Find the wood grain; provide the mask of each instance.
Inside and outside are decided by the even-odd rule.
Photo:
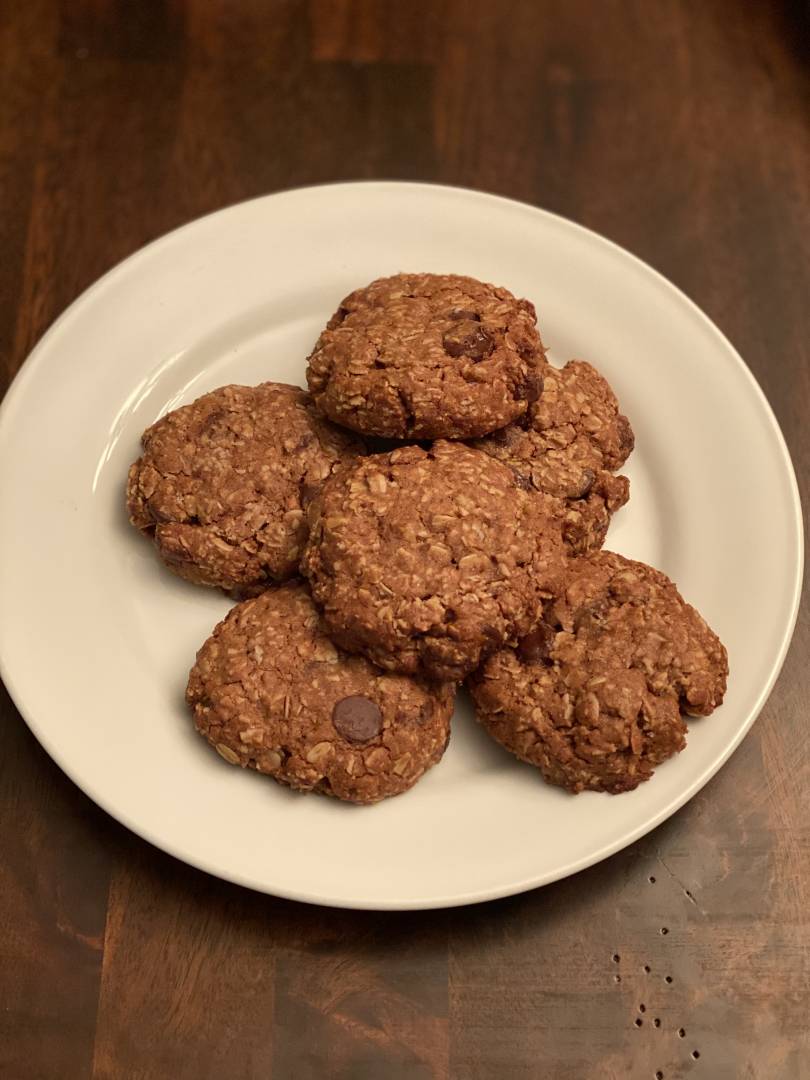
[[[0,1077],[89,1076],[93,1055],[112,849],[108,821],[59,771],[43,752],[17,716],[5,691],[0,688],[0,715],[2,719],[2,752],[0,756],[0,1069]]]
[[[415,178],[477,187],[545,206],[600,231],[649,261],[693,297],[739,347],[767,394],[790,445],[806,506],[810,473],[810,259],[810,33],[807,4],[620,0],[415,1],[397,6],[378,0],[141,0],[31,0],[0,5],[0,376],[5,386],[48,325],[97,275],[163,231],[227,203],[295,185],[368,177]],[[606,863],[544,890],[468,910],[402,915],[327,911],[255,895],[197,873],[141,842],[96,809],[47,759],[4,694],[0,701],[0,1076],[6,1078],[286,1078],[506,1080],[675,1077],[799,1079],[810,1075],[810,696],[808,607],[805,603],[784,672],[753,731],[725,769],[674,819]]]
[[[122,845],[111,880],[92,1076],[107,1080],[120,1077],[157,1080],[173,1075],[215,1080],[223,1076],[246,1077],[270,1075],[274,1045],[273,1025],[276,945],[265,921],[257,917],[250,899],[236,888],[225,893],[203,874],[186,875],[174,861],[127,837]]]

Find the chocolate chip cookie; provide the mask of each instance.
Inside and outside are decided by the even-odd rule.
[[[528,632],[537,617],[543,600],[555,595],[565,560],[559,525],[547,510],[545,498],[521,489],[512,470],[484,454],[459,443],[438,441],[428,450],[413,446],[362,459],[329,479],[309,509],[310,535],[302,563],[331,636],[346,649],[363,653],[382,667],[441,680],[460,680],[490,652]]]
[[[459,275],[403,274],[377,280],[345,298],[323,331],[308,361],[307,382],[319,408],[332,420],[360,433],[402,439],[464,438],[482,436],[523,415],[541,390],[544,350],[536,326],[535,308],[529,301],[516,299],[509,291]]]
[[[547,365],[544,370],[542,394],[521,419],[471,444],[512,467],[523,483],[556,498],[566,541],[572,553],[583,554],[600,548],[604,542],[612,514],[628,501],[629,483],[626,477],[613,474],[626,460],[633,448],[634,438],[629,421],[619,410],[617,399],[606,380],[587,362],[572,360],[561,369]]]
[[[142,435],[143,454],[130,468],[127,491],[130,522],[153,539],[159,554],[168,567],[190,582],[219,587],[239,595],[247,595],[295,575],[306,534],[305,503],[339,465],[365,450],[360,441],[317,416],[308,394],[297,387],[267,382],[259,386],[224,386],[161,418]]]
[[[368,804],[408,790],[443,755],[449,736],[454,691],[450,685],[432,685],[376,669],[367,660],[340,652],[327,637],[305,584],[291,582],[235,606],[202,647],[189,677],[186,695],[197,729],[228,763],[252,768],[300,791],[319,791],[353,803]]]
[[[723,645],[694,608],[685,603],[674,584],[663,573],[608,551],[571,561],[564,594],[547,606],[543,621],[513,649],[505,649],[490,657],[469,681],[478,719],[493,737],[520,759],[536,766],[548,781],[576,793],[586,789],[616,793],[631,790],[652,775],[654,767],[684,748],[687,728],[681,713],[704,717],[722,703],[729,666]]]

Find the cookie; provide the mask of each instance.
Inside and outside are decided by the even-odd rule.
[[[142,435],[143,455],[130,467],[126,499],[131,523],[153,539],[159,555],[169,568],[190,582],[219,587],[239,595],[247,595],[295,575],[306,534],[305,503],[338,466],[365,450],[359,440],[333,427],[314,412],[309,394],[297,387],[267,382],[257,387],[226,385],[161,418]]]
[[[561,579],[564,557],[560,533],[541,496],[521,490],[513,471],[488,456],[459,443],[438,441],[428,450],[413,446],[365,458],[331,478],[309,508],[310,536],[302,562],[332,637],[349,651],[362,653],[382,667],[442,680],[460,680],[490,652],[528,632],[545,600],[552,596]]]
[[[404,439],[465,438],[482,436],[523,415],[541,390],[544,350],[536,326],[535,308],[529,301],[516,299],[508,290],[457,275],[403,274],[378,280],[346,297],[323,331],[308,361],[307,381],[318,407],[332,420],[362,434]]]
[[[685,603],[674,584],[661,571],[605,551],[571,561],[564,595],[547,607],[544,619],[517,647],[493,654],[469,681],[478,719],[494,738],[519,758],[537,767],[547,781],[577,793],[585,789],[615,793],[631,790],[652,775],[654,767],[684,748],[687,728],[681,713],[704,717],[722,703],[728,671],[727,654],[721,642],[694,608]]]
[[[604,542],[612,514],[628,501],[629,483],[626,477],[612,475],[624,463],[633,449],[634,437],[629,421],[619,410],[617,399],[606,380],[587,362],[572,360],[561,369],[547,365],[544,370],[542,395],[520,420],[471,444],[512,467],[523,483],[556,498],[566,541],[573,554],[584,554],[599,549]]]
[[[426,684],[409,678],[380,671],[363,658],[340,652],[326,635],[305,584],[292,582],[240,603],[228,614],[201,648],[189,678],[186,696],[197,729],[228,763],[255,769],[299,791],[319,791],[353,803],[368,804],[408,790],[442,755],[448,742],[453,704],[453,687]]]

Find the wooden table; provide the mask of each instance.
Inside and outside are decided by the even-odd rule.
[[[740,348],[771,401],[790,445],[806,504],[810,506],[810,258],[810,43],[807,8],[800,0],[742,5],[729,0],[528,0],[524,2],[261,0],[9,0],[0,19],[0,343],[5,384],[54,318],[102,272],[162,232],[231,202],[296,185],[369,177],[433,180],[498,192],[554,210],[601,232],[647,260],[693,297]],[[550,888],[471,909],[397,915],[321,910],[253,894],[195,872],[137,839],[95,807],[51,764],[3,693],[0,739],[0,1076],[8,1080],[93,1078],[339,1080],[671,1078],[794,1080],[810,1076],[810,830],[808,619],[805,607],[783,675],[754,730],[723,771],[674,819],[611,860]]]

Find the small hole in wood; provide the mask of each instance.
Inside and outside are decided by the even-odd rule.
[[[619,963],[620,961],[620,956],[618,953],[614,953],[612,957],[612,961],[615,963]]]
[[[690,890],[686,889],[685,894],[688,898],[693,899],[693,895]]]
[[[681,1027],[682,1028],[679,1028],[677,1033],[680,1038],[684,1038],[686,1033],[685,1029]]]
[[[646,1006],[644,1003],[640,1003],[638,1009],[639,1007],[639,1012],[643,1013],[646,1012]]]
[[[661,935],[666,935],[669,933],[669,929],[667,927],[663,927],[659,930]]]
[[[693,1050],[691,1055],[694,1060],[695,1060],[699,1059],[700,1055],[699,1051],[697,1050]]]
[[[613,980],[616,984],[621,982],[621,975],[617,974],[613,976]]]
[[[636,1018],[634,1022],[634,1025],[638,1028],[642,1027],[643,1022],[641,1018]]]
[[[656,1080],[664,1080],[664,1073],[660,1070],[658,1070],[655,1074]]]
[[[670,974],[665,977],[665,982],[668,984],[672,984],[673,980],[673,978]]]
[[[651,967],[647,964],[646,963],[643,967],[644,972],[648,975],[651,971]]]
[[[655,876],[650,875],[652,876],[649,876],[648,880],[650,884],[655,884],[656,880]]]
[[[660,1018],[654,1018],[653,1023],[656,1028],[660,1028],[661,1026],[661,1022]]]

